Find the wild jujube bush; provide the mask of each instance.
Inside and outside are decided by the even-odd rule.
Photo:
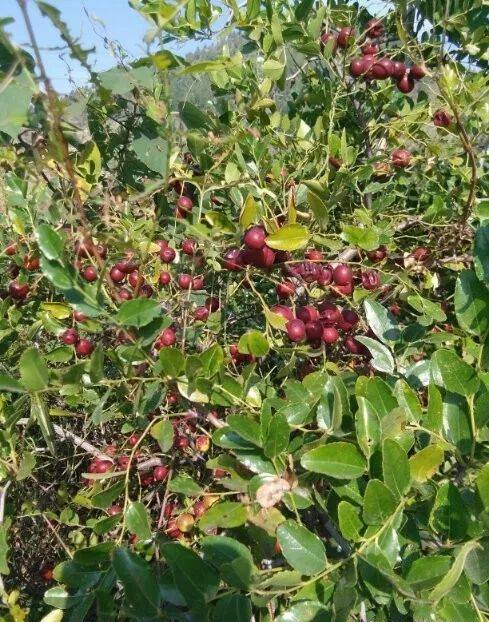
[[[72,57],[91,73],[90,87],[62,98],[53,91],[32,26],[29,47],[21,51],[1,32],[1,314],[0,339],[1,437],[0,570],[3,576],[5,620],[147,620],[273,622],[487,620],[489,612],[489,352],[489,212],[483,155],[487,121],[487,8],[478,2],[420,2],[415,10],[400,2],[380,18],[350,4],[249,0],[245,3],[134,1],[130,4],[149,20],[150,55],[99,74],[91,68],[89,51],[69,33],[58,10],[38,0],[40,12],[56,26]],[[193,64],[164,47],[170,42],[215,36],[219,28],[238,33],[236,49]],[[174,111],[171,87],[182,76],[194,81],[188,95]],[[192,95],[203,83],[212,85],[213,101],[192,104]],[[28,3],[18,0],[27,26],[31,25]]]

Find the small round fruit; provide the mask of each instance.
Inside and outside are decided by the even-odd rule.
[[[185,212],[191,212],[193,208],[193,200],[186,196],[181,196],[177,201],[177,206],[178,210]]]
[[[332,51],[335,52],[337,48],[337,40],[335,35],[329,32],[323,32],[320,39],[321,47],[324,48],[331,41],[333,41],[332,47]]]
[[[294,314],[292,309],[291,308],[284,305],[276,305],[270,308],[271,312],[281,316],[282,317],[288,322],[294,320]]]
[[[320,315],[318,310],[314,307],[310,305],[305,305],[307,306],[298,307],[296,311],[296,317],[305,323],[314,321],[319,320]]]
[[[406,94],[410,92],[414,89],[414,81],[410,73],[406,73],[398,80],[397,85],[398,90]]]
[[[339,327],[346,332],[348,332],[356,326],[359,321],[359,317],[355,311],[348,309],[343,309],[341,313],[341,317],[339,323]]]
[[[410,74],[415,80],[419,80],[426,76],[427,72],[426,68],[424,65],[418,64],[413,64],[410,70]]]
[[[323,328],[322,335],[322,339],[325,344],[329,345],[334,343],[338,340],[339,336],[339,334],[336,328],[332,326],[326,326]]]
[[[83,271],[82,276],[85,280],[89,282],[93,282],[97,279],[98,275],[96,268],[93,266],[87,266]]]
[[[397,149],[392,152],[391,157],[391,164],[397,168],[405,168],[409,166],[411,161],[412,155],[408,150],[404,149]]]
[[[367,22],[366,27],[366,32],[370,37],[375,38],[379,37],[383,34],[384,30],[384,26],[382,20],[373,18]]]
[[[412,256],[415,260],[419,262],[423,262],[426,261],[430,254],[430,252],[428,248],[424,247],[419,247],[413,251]]]
[[[330,284],[331,284],[333,277],[333,272],[331,268],[327,266],[328,267],[322,267],[319,273],[317,280],[318,285],[324,287]]]
[[[87,316],[83,313],[80,311],[74,311],[73,316],[75,321],[80,323],[84,322],[87,318]]]
[[[176,522],[176,527],[183,533],[189,533],[193,528],[195,520],[191,514],[187,513],[183,513],[177,517]]]
[[[192,276],[189,274],[183,273],[178,276],[178,284],[181,289],[187,290],[192,288]]]
[[[197,246],[195,241],[191,239],[187,239],[183,240],[181,245],[182,251],[186,255],[190,256],[194,255]]]
[[[247,230],[244,235],[243,242],[247,248],[258,250],[262,249],[265,245],[266,237],[266,232],[264,228],[260,226],[256,225]]]
[[[337,295],[345,296],[349,296],[353,293],[354,287],[353,282],[343,285],[336,285],[334,288],[334,293]]]
[[[339,264],[334,268],[333,273],[333,280],[336,285],[347,285],[353,282],[353,272],[350,266],[346,264]]]
[[[351,27],[345,27],[341,28],[337,37],[337,43],[339,47],[345,49],[350,46],[350,41],[355,35],[355,30]]]
[[[191,289],[198,291],[204,289],[204,275],[198,275],[193,277],[192,282]]]
[[[124,281],[125,277],[125,273],[118,268],[114,266],[110,271],[109,275],[110,275],[111,280],[115,283],[121,283]]]
[[[358,78],[366,73],[366,67],[363,56],[360,58],[354,58],[350,63],[349,70],[351,77]]]
[[[148,284],[146,283],[142,283],[139,289],[138,296],[143,297],[149,298],[153,295],[154,291],[152,287]]]
[[[399,80],[405,76],[407,72],[407,68],[405,64],[404,63],[400,61],[395,60],[393,61],[392,62],[392,74],[391,72],[392,77],[397,79]]]
[[[119,298],[125,301],[130,300],[133,298],[133,294],[127,289],[123,288],[118,291]]]
[[[393,64],[391,60],[387,58],[382,58],[377,62],[373,65],[370,71],[370,76],[376,79],[382,80],[388,78],[392,76],[393,68]]]
[[[243,259],[246,264],[252,265],[258,268],[266,269],[272,267],[274,263],[275,259],[275,253],[272,249],[265,245],[264,247],[258,250],[256,249],[246,249],[243,254]]]
[[[128,281],[131,286],[131,287],[135,288],[142,285],[144,282],[144,277],[136,270],[129,274]]]
[[[140,435],[133,433],[128,439],[128,444],[132,447],[136,446],[140,439]]]
[[[276,292],[279,298],[285,299],[293,296],[295,292],[295,287],[293,283],[289,281],[284,281],[276,285]]]
[[[208,436],[204,435],[200,435],[196,438],[195,442],[195,446],[198,451],[204,453],[208,452],[210,448],[210,439]]]
[[[323,332],[323,328],[322,324],[319,320],[316,320],[305,323],[305,328],[307,340],[310,342],[315,342],[320,340]]]
[[[396,303],[394,303],[389,306],[389,310],[393,315],[397,316],[401,314],[401,307]]]
[[[339,319],[341,314],[340,311],[336,305],[328,301],[324,301],[319,305],[320,317],[321,320],[324,325],[334,325]]]
[[[362,344],[355,339],[352,335],[347,335],[344,340],[344,344],[347,350],[352,354],[353,354],[357,355],[362,353],[363,349]]]
[[[7,256],[11,256],[15,255],[17,251],[17,247],[15,243],[11,243],[5,247],[4,252]]]
[[[156,466],[153,471],[153,477],[154,481],[165,481],[167,478],[169,473],[169,469],[165,466],[161,465],[160,466]]]
[[[154,346],[158,349],[165,347],[173,346],[176,342],[176,335],[175,331],[171,328],[165,328],[160,334]]]
[[[95,464],[95,473],[101,474],[106,473],[112,469],[113,465],[114,464],[110,461],[106,460],[97,460]]]
[[[161,271],[159,277],[159,284],[163,286],[164,286],[168,285],[171,281],[171,275],[170,273],[166,271]]]
[[[78,332],[74,329],[67,329],[61,334],[60,338],[61,342],[65,344],[66,345],[75,345],[79,340]]]
[[[160,252],[160,256],[161,260],[165,263],[171,263],[175,260],[176,256],[176,252],[173,248],[169,247],[164,247]]]
[[[204,501],[200,500],[199,500],[194,503],[193,507],[193,511],[194,515],[197,519],[201,517],[205,512],[207,508],[206,507]]]
[[[305,325],[303,321],[299,319],[294,319],[289,321],[286,327],[288,338],[293,342],[303,342],[306,336],[306,332]]]
[[[90,355],[93,351],[94,347],[91,341],[87,339],[80,339],[75,347],[76,354],[80,357],[86,357]]]
[[[9,294],[13,299],[21,301],[25,300],[29,292],[29,284],[21,284],[16,281],[14,281],[9,284]]]
[[[194,312],[194,318],[195,320],[204,322],[208,319],[209,315],[209,310],[204,306],[200,306],[202,307],[197,307]]]
[[[225,252],[223,259],[223,264],[225,269],[231,271],[239,271],[243,269],[242,254],[239,248],[230,248]]]
[[[122,513],[122,507],[119,505],[111,505],[107,510],[107,514],[112,517]]]
[[[152,484],[154,483],[153,475],[151,474],[145,474],[140,477],[141,486],[144,487],[148,487]]]
[[[380,286],[380,278],[378,272],[371,270],[363,271],[361,275],[362,286],[367,290],[372,291],[378,289]]]
[[[174,445],[178,448],[180,449],[184,449],[188,448],[190,443],[188,438],[184,436],[177,436],[174,441]]]
[[[27,270],[31,271],[35,271],[39,269],[40,265],[40,261],[39,257],[34,256],[30,255],[26,255],[23,260],[24,266]]]
[[[436,127],[445,127],[445,128],[450,126],[452,122],[452,117],[446,110],[440,109],[434,112],[433,118],[433,122]]]
[[[218,298],[216,297],[211,296],[206,299],[205,304],[204,306],[208,309],[210,313],[216,312],[220,307],[220,302]]]
[[[361,50],[363,55],[371,55],[375,56],[379,51],[379,46],[371,41],[367,41],[366,43],[362,45]]]
[[[372,251],[367,251],[367,255],[370,261],[375,262],[379,262],[386,258],[387,254],[387,250],[385,246],[384,247],[383,245]]]

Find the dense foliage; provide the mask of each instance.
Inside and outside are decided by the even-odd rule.
[[[89,52],[69,32],[60,13],[46,2],[32,0],[59,31],[73,59],[90,71],[91,87],[59,98],[46,75],[27,0],[18,0],[31,41],[21,50],[0,30],[0,279],[0,571],[4,584],[2,621],[162,620],[196,622],[427,622],[482,622],[489,619],[489,212],[484,160],[488,127],[487,8],[481,0],[398,1],[379,19],[351,2],[303,0],[189,1],[132,0],[130,4],[149,20],[148,56],[101,73],[92,71]],[[167,50],[171,41],[216,39],[218,29],[232,39],[234,51],[214,45],[214,59],[188,60]],[[212,99],[204,106],[171,94],[174,84],[211,85]]]

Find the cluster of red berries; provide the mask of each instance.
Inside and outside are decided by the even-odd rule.
[[[355,311],[347,308],[341,309],[330,301],[323,301],[316,307],[309,305],[298,307],[295,312],[291,308],[284,305],[276,305],[270,310],[286,319],[286,329],[288,338],[295,343],[307,341],[312,345],[317,347],[322,342],[327,345],[332,345],[340,339],[340,331],[346,333],[343,344],[350,353],[360,355],[368,354],[368,350],[350,334],[357,326],[359,322],[359,317]]]
[[[89,356],[93,351],[94,347],[92,342],[88,339],[84,338],[80,338],[77,330],[73,328],[69,328],[62,332],[59,338],[62,343],[66,345],[71,345],[75,346],[76,355],[80,357],[85,357]]]
[[[392,78],[396,81],[398,89],[405,94],[413,90],[415,81],[423,78],[426,74],[426,67],[417,63],[408,68],[404,62],[384,57],[378,57],[380,49],[378,44],[373,40],[383,36],[384,28],[382,21],[377,19],[370,19],[366,26],[365,32],[360,39],[362,56],[353,59],[350,64],[350,75],[355,78],[363,77],[370,81]],[[329,32],[324,32],[321,37],[321,43],[323,47],[333,40],[332,49],[334,53],[338,47],[346,49],[355,41],[356,34],[353,27],[342,27],[336,36]]]

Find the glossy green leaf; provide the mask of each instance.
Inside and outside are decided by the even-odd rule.
[[[475,371],[472,367],[459,358],[457,354],[451,350],[442,349],[436,351],[432,357],[431,375],[435,384],[444,388],[451,392],[466,396],[475,393],[479,385],[479,380]]]
[[[219,585],[219,579],[217,574],[214,569],[194,552],[181,544],[175,543],[167,543],[160,547],[163,555],[171,570],[175,584],[190,608],[197,609],[213,598],[217,592]]]
[[[387,344],[398,342],[400,340],[401,334],[398,323],[394,316],[382,305],[378,301],[368,299],[364,301],[364,308],[368,324],[371,329],[380,340]]]
[[[22,354],[19,361],[19,370],[22,383],[24,387],[30,391],[39,391],[47,387],[49,380],[49,371],[39,352],[34,346],[25,350]]]
[[[397,505],[395,497],[389,488],[382,482],[372,478],[368,483],[364,494],[363,511],[363,519],[366,524],[371,525],[380,525],[394,513]]]
[[[407,454],[403,447],[393,439],[385,439],[382,448],[382,462],[383,480],[394,496],[398,500],[406,494],[410,487],[410,477],[411,479],[410,467]]]
[[[118,323],[122,325],[138,327],[146,326],[148,324],[157,317],[161,315],[161,308],[156,300],[140,297],[134,299],[123,302],[118,311],[115,318]]]
[[[295,520],[288,520],[278,526],[277,533],[277,537],[283,555],[289,564],[295,569],[306,575],[312,575],[320,572],[325,569],[327,562],[324,545],[318,537],[306,528],[300,525]]]
[[[310,238],[310,234],[307,228],[298,224],[288,224],[283,226],[275,232],[268,236],[266,242],[269,247],[276,250],[289,251],[297,250],[306,246]]]
[[[243,525],[247,519],[247,514],[245,506],[238,502],[225,501],[211,506],[203,515],[199,521],[199,528],[203,531],[213,528],[233,528]]]
[[[112,564],[118,579],[124,587],[126,600],[135,613],[139,616],[151,618],[158,617],[159,613],[160,597],[159,589],[155,573],[148,562],[138,555],[125,548],[118,548],[113,552]]]
[[[149,517],[146,509],[143,503],[138,501],[130,502],[126,510],[125,517],[126,525],[128,530],[142,540],[147,540],[151,538],[152,534],[150,526]]]
[[[460,275],[456,282],[454,303],[455,307],[455,312],[458,322],[462,329],[466,330],[470,333],[479,336],[485,336],[489,330],[489,291],[485,285],[478,279],[474,271],[470,270],[465,270]]]
[[[307,470],[339,479],[353,479],[361,476],[365,471],[366,466],[365,460],[359,451],[354,445],[344,442],[334,442],[332,443],[318,447],[307,452],[301,457],[301,465]]]

